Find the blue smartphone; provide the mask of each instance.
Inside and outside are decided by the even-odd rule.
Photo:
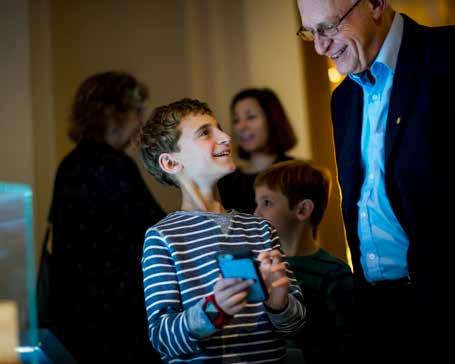
[[[252,279],[256,282],[249,288],[247,299],[248,302],[262,302],[268,298],[267,290],[259,270],[259,263],[254,258],[253,254],[249,251],[242,251],[226,252],[222,252],[217,255],[217,260],[221,273],[224,278],[231,278]]]

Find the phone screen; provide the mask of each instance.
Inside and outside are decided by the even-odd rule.
[[[267,299],[267,291],[258,267],[258,263],[255,261],[251,252],[245,252],[232,252],[220,253],[217,257],[219,267],[224,278],[233,278],[252,279],[256,282],[250,287],[247,298],[247,302],[261,302]]]

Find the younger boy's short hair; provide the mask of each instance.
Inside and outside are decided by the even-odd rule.
[[[254,187],[265,186],[274,191],[279,191],[287,198],[290,209],[294,208],[299,202],[306,199],[310,199],[314,205],[314,209],[311,215],[310,220],[313,227],[313,236],[316,237],[317,233],[317,228],[321,221],[327,207],[331,186],[331,177],[329,171],[325,169],[313,167],[309,162],[301,160],[290,160],[274,164],[255,178]]]
[[[181,135],[181,131],[180,124],[183,118],[191,114],[200,115],[207,114],[213,117],[213,112],[206,103],[193,99],[185,98],[175,102],[155,108],[150,116],[141,129],[138,142],[139,144],[141,157],[145,167],[149,173],[155,177],[162,184],[178,186],[172,177],[161,169],[159,162],[160,155],[164,153],[179,152],[177,143]]]

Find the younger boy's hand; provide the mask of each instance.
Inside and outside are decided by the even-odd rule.
[[[255,282],[252,280],[244,280],[236,278],[222,278],[220,277],[214,286],[214,293],[216,302],[221,309],[227,314],[233,316],[242,310],[245,306],[247,302],[247,297],[249,289]]]
[[[289,280],[286,271],[286,266],[283,260],[282,253],[278,250],[274,249],[274,250],[260,253],[257,258],[260,263],[259,269],[260,269],[262,276],[268,290],[269,298],[264,302],[266,306],[274,310],[281,311],[287,306],[289,298],[288,296],[289,288]]]

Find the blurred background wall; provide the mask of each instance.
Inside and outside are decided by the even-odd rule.
[[[35,200],[36,241],[40,241],[44,230],[56,167],[62,158],[73,146],[66,135],[67,117],[72,99],[78,85],[90,74],[110,69],[122,69],[133,73],[150,87],[150,107],[170,102],[182,97],[195,97],[209,102],[225,131],[230,131],[229,104],[231,96],[243,87],[270,87],[278,93],[293,123],[300,142],[291,154],[297,157],[310,158],[328,167],[336,177],[329,106],[330,93],[339,81],[335,73],[329,82],[328,71],[331,66],[325,58],[315,55],[312,44],[304,44],[294,35],[300,24],[295,0],[97,0],[0,0],[0,80],[0,180],[31,184]],[[436,25],[455,23],[455,0],[395,0],[390,1],[395,8],[408,14],[423,24]],[[321,244],[341,258],[347,259],[344,234],[339,206],[340,194],[336,184],[321,231]],[[179,207],[178,191],[157,184],[143,173],[153,192],[165,209],[169,211]]]

